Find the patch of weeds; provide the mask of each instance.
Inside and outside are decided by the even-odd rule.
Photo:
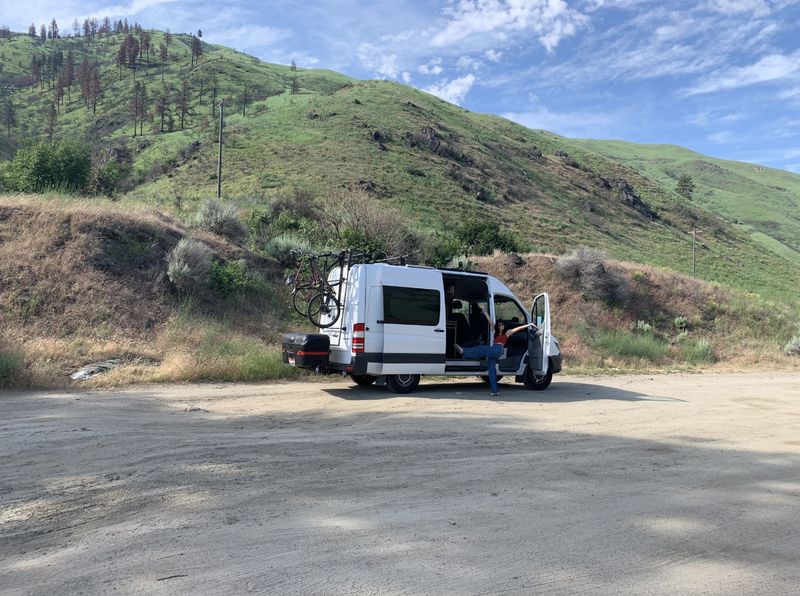
[[[795,335],[786,344],[783,349],[784,353],[789,356],[800,356],[800,336]]]
[[[716,360],[710,343],[706,339],[701,339],[694,342],[685,342],[682,347],[682,356],[685,361],[693,364],[712,363]]]
[[[677,316],[673,322],[676,329],[680,331],[684,331],[688,328],[689,322],[686,316]]]
[[[232,261],[226,263],[212,262],[210,270],[210,284],[220,295],[224,297],[231,294],[244,292],[248,286],[248,280],[245,260],[241,259],[240,260]]]
[[[0,387],[12,387],[21,375],[24,365],[23,360],[19,355],[5,351],[0,351]]]
[[[668,347],[666,343],[650,335],[637,335],[627,332],[613,330],[600,332],[593,338],[592,343],[604,356],[615,356],[630,359],[641,359],[653,362],[662,358],[666,355]]]

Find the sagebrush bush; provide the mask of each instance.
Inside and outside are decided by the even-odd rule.
[[[686,316],[677,316],[673,321],[675,328],[680,331],[684,331],[687,329],[689,322]]]
[[[293,253],[297,253],[308,254],[312,252],[313,247],[307,240],[297,235],[287,232],[274,237],[267,242],[264,247],[264,252],[269,256],[275,259],[284,266],[290,266],[295,260]]]
[[[685,361],[696,364],[701,363],[713,363],[716,359],[710,344],[706,339],[701,339],[695,342],[688,342],[683,345],[682,350],[682,356]]]
[[[190,238],[182,238],[168,256],[167,261],[167,276],[178,291],[183,292],[196,292],[209,285],[213,253],[210,248],[201,242]]]
[[[642,320],[638,320],[634,326],[634,330],[641,334],[646,335],[652,333],[652,326],[647,322]]]
[[[581,290],[587,297],[605,301],[611,303],[624,304],[630,299],[631,293],[630,287],[627,281],[622,275],[607,269],[605,264],[606,258],[602,252],[582,246],[568,255],[563,255],[556,260],[556,272],[576,288]]]
[[[785,346],[783,351],[786,355],[793,356],[800,356],[800,336],[793,336]]]
[[[247,226],[242,221],[235,205],[211,199],[202,204],[196,216],[196,224],[200,227],[210,231],[234,241],[240,242],[247,238],[248,232]]]

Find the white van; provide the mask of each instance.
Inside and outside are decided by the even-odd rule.
[[[458,376],[479,376],[487,380],[487,360],[464,360],[455,349],[456,343],[462,347],[491,344],[494,331],[480,311],[484,309],[494,321],[503,320],[508,328],[533,322],[538,328],[510,336],[497,366],[498,377],[514,375],[515,380],[534,390],[543,390],[550,384],[553,374],[561,371],[562,358],[556,338],[551,335],[549,302],[547,293],[537,295],[529,312],[502,282],[489,274],[415,266],[401,266],[378,263],[352,265],[349,269],[332,272],[330,280],[338,289],[341,306],[330,310],[335,323],[316,334],[296,333],[285,334],[282,339],[282,356],[285,363],[322,372],[349,374],[358,385],[384,384],[395,393],[408,393],[415,389],[422,375]],[[339,274],[345,279],[339,284]]]

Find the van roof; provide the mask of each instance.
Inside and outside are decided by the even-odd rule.
[[[421,265],[395,265],[384,263],[368,263],[364,265],[377,266],[388,268],[409,269],[419,269],[439,271],[445,273],[464,275],[479,277],[489,277],[490,273],[475,271],[468,271],[460,269],[450,268],[439,268]]]

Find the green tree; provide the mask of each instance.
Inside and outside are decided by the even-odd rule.
[[[7,97],[3,103],[2,114],[2,119],[7,131],[7,137],[10,139],[11,129],[17,125],[15,107],[10,97]]]
[[[464,253],[478,255],[487,255],[498,249],[504,252],[520,251],[520,242],[512,232],[501,228],[499,222],[488,217],[468,219],[458,226],[455,232],[455,237],[461,244]]]
[[[676,192],[683,197],[687,199],[691,199],[695,188],[692,177],[687,174],[682,174],[679,179],[676,185]]]
[[[91,170],[91,158],[88,148],[73,141],[62,141],[54,143],[41,143],[18,151],[9,166],[9,179],[15,189],[22,192],[40,192],[52,189],[76,191],[84,187],[88,181]]]

